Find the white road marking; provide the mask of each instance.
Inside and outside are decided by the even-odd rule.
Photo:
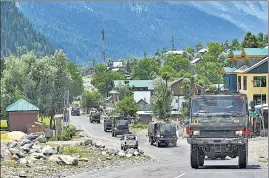
[[[185,175],[187,173],[183,173],[178,176],[173,178],[179,178]]]

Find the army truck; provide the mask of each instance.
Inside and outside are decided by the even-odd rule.
[[[103,122],[104,130],[106,133],[107,131],[112,129],[112,119],[108,117],[107,117],[105,118],[104,119],[104,124]]]
[[[195,96],[190,99],[190,120],[189,124],[186,128],[188,135],[187,141],[191,148],[190,163],[192,168],[199,168],[199,166],[203,166],[205,157],[212,158],[218,158],[225,159],[227,155],[232,158],[238,157],[238,164],[239,168],[246,168],[248,161],[248,138],[250,134],[248,115],[248,107],[247,96],[237,93],[219,93],[215,94],[205,93],[204,94]]]
[[[95,122],[100,123],[101,118],[100,113],[99,111],[95,110],[94,111],[90,111],[90,113],[89,117],[90,123],[91,123]]]
[[[112,118],[112,137],[117,137],[117,135],[122,135],[130,133],[129,128],[129,124],[128,120],[121,116],[117,116]]]
[[[171,143],[174,147],[175,145],[176,147],[177,143],[176,124],[175,124],[171,122],[150,122],[148,125],[148,133],[149,141],[150,145],[153,145],[155,143],[157,147],[159,147],[163,145],[167,146]]]

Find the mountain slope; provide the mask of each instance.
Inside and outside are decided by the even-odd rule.
[[[43,32],[53,45],[58,48],[62,48],[66,51],[69,58],[78,63],[85,63],[94,58],[97,60],[101,60],[101,29],[104,28],[105,32],[105,44],[107,57],[116,59],[121,58],[125,58],[133,54],[141,57],[145,52],[151,55],[159,48],[167,47],[171,48],[171,37],[174,36],[175,46],[178,49],[183,48],[190,45],[194,46],[199,41],[206,43],[211,40],[221,42],[237,38],[241,39],[246,32],[235,25],[221,18],[208,14],[188,5],[184,4],[173,5],[167,2],[20,2],[16,4],[24,14],[34,25],[34,27]]]
[[[33,29],[32,25],[28,21],[21,12],[19,12],[14,2],[1,2],[1,57],[7,56],[11,53],[15,53],[19,51],[16,48],[21,47],[20,51],[33,50],[37,51],[37,53],[42,54],[50,54],[53,50],[52,46],[48,42],[42,34],[37,31]]]
[[[257,34],[257,33],[262,32],[267,33],[268,31],[268,2],[260,1],[230,1],[225,2],[217,1],[211,2],[213,1],[207,1],[203,2],[187,2],[188,4],[201,10],[209,14],[214,15],[227,20],[238,26],[238,27],[244,29],[242,30],[250,31]]]

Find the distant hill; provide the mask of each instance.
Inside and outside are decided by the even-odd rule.
[[[41,54],[48,54],[54,51],[51,45],[41,33],[34,29],[31,24],[24,16],[21,12],[19,12],[14,2],[1,2],[1,53],[1,57],[7,56],[11,53],[21,52],[26,51],[34,50]],[[17,47],[21,47],[19,51]]]
[[[105,38],[106,56],[113,59],[126,58],[130,55],[143,56],[145,52],[150,55],[154,54],[157,48],[161,49],[165,47],[171,48],[171,39],[174,35],[175,46],[178,50],[190,45],[194,47],[198,42],[206,43],[210,41],[224,42],[226,39],[230,41],[235,38],[241,40],[245,34],[246,29],[242,28],[234,23],[222,17],[216,15],[218,9],[214,9],[215,14],[211,14],[197,7],[195,4],[190,3],[152,2],[20,2],[16,5],[24,15],[28,18],[35,28],[42,32],[56,48],[61,48],[65,50],[69,58],[77,63],[84,64],[93,59],[100,62],[101,56],[101,29],[104,28],[105,32]],[[240,21],[246,23],[251,23],[242,15]],[[254,25],[261,23],[255,20]],[[241,14],[238,11],[236,15]]]

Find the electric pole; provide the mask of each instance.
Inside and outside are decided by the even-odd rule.
[[[102,62],[105,66],[106,63],[105,58],[105,50],[104,37],[104,29],[101,30],[102,38],[101,42],[102,46]]]
[[[174,37],[172,35],[172,51],[175,51],[176,50],[174,44]]]

